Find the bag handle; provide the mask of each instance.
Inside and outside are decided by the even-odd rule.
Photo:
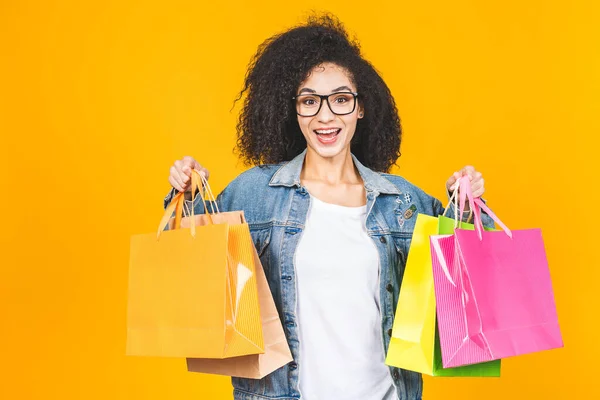
[[[444,209],[444,211],[441,215],[445,217],[447,212],[450,208],[451,204],[454,203],[455,215],[455,222],[454,229],[459,228],[462,223],[462,214],[458,217],[459,208],[458,201],[458,191],[459,186],[458,183],[452,193],[447,205]],[[470,208],[468,217],[467,222],[471,219],[473,212]]]
[[[213,212],[213,214],[215,213],[220,213],[216,199],[212,191],[207,179],[201,174],[198,171],[194,170],[195,173],[200,177],[202,184],[202,185],[204,192],[202,193],[208,193],[209,197],[209,203]],[[207,211],[205,207],[205,209],[208,214],[208,209]],[[215,211],[216,208],[216,212]]]
[[[185,199],[185,192],[179,192],[172,198],[163,215],[158,227],[157,240],[168,223],[175,211],[175,229],[180,229],[184,211]],[[202,185],[201,180],[207,184],[207,183],[203,176],[197,171],[193,169],[191,176],[192,183],[191,184],[191,189],[193,194],[192,203],[195,199],[197,189]],[[194,207],[191,208],[190,229],[191,237],[195,237],[196,228],[196,224],[194,216]],[[206,213],[209,217],[210,224],[213,224],[211,215],[208,211],[206,203],[203,198],[202,204],[203,203]]]
[[[466,204],[467,197],[468,199],[470,207],[474,214],[475,220],[475,226],[479,239],[482,240],[483,225],[481,218],[481,210],[485,211],[487,215],[491,217],[504,231],[512,239],[512,233],[508,227],[493,213],[479,197],[474,198],[473,195],[469,176],[464,176],[459,179],[460,192],[459,190],[460,198],[460,210],[461,216],[464,211]]]

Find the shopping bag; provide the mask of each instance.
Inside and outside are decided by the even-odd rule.
[[[260,379],[279,368],[287,364],[293,360],[281,322],[264,272],[255,248],[253,251],[254,262],[256,274],[259,304],[264,341],[264,353],[221,359],[199,358],[187,358],[187,365],[188,371],[223,375],[245,378]],[[238,213],[220,212],[209,215],[213,223],[235,223],[239,217]],[[196,226],[204,226],[210,223],[207,215],[195,215]],[[185,228],[190,225],[189,218],[183,218],[180,225]],[[170,225],[174,225],[173,220]]]
[[[556,348],[563,346],[546,255],[540,229],[510,231],[479,198],[473,199],[468,177],[460,180],[460,212],[464,210],[466,196],[475,217],[475,231],[457,228],[453,235],[430,236],[436,302],[443,367],[454,367]],[[481,214],[482,208],[504,230],[488,232],[482,229]]]
[[[500,376],[500,360],[455,368],[444,369],[442,365],[440,345],[436,327],[436,309],[429,236],[441,233],[453,233],[455,221],[444,216],[434,217],[423,214],[418,214],[414,229],[398,301],[392,334],[385,364],[434,376],[464,376],[495,377]],[[474,229],[474,225],[463,223],[464,228]]]
[[[264,343],[258,299],[256,270],[254,262],[254,249],[248,226],[241,212],[224,223],[210,222],[202,226],[196,226],[192,209],[189,229],[180,229],[184,204],[183,193],[178,193],[168,206],[156,234],[135,235],[131,238],[128,301],[127,354],[141,356],[223,358],[264,353]],[[175,229],[162,232],[175,210]],[[200,185],[200,174],[194,173],[192,177],[193,193]]]

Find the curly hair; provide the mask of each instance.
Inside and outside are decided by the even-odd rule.
[[[362,57],[360,46],[355,38],[350,38],[342,23],[333,15],[310,16],[304,24],[269,38],[261,44],[249,64],[242,89],[236,102],[244,97],[243,107],[240,113],[237,125],[237,150],[247,165],[275,164],[290,160],[302,152],[307,145],[299,126],[296,111],[292,99],[300,85],[314,68],[325,63],[334,63],[347,71],[359,94],[358,100],[365,111],[363,118],[358,120],[356,130],[351,145],[351,151],[364,165],[375,171],[386,172],[394,165],[400,156],[401,126],[395,102],[388,87],[371,63]]]

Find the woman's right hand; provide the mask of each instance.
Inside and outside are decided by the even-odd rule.
[[[192,157],[187,156],[182,159],[175,161],[173,165],[170,169],[169,182],[173,188],[180,192],[189,192],[191,189],[191,178],[192,170],[196,170],[208,180],[209,176],[209,171],[203,167]]]

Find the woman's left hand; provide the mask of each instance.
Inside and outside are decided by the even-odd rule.
[[[463,176],[469,176],[470,180],[473,197],[476,198],[480,197],[484,194],[485,190],[484,185],[484,180],[481,173],[476,170],[473,166],[466,166],[459,171],[460,172],[456,172],[446,181],[446,187],[449,193],[452,193],[454,190],[458,180]]]

